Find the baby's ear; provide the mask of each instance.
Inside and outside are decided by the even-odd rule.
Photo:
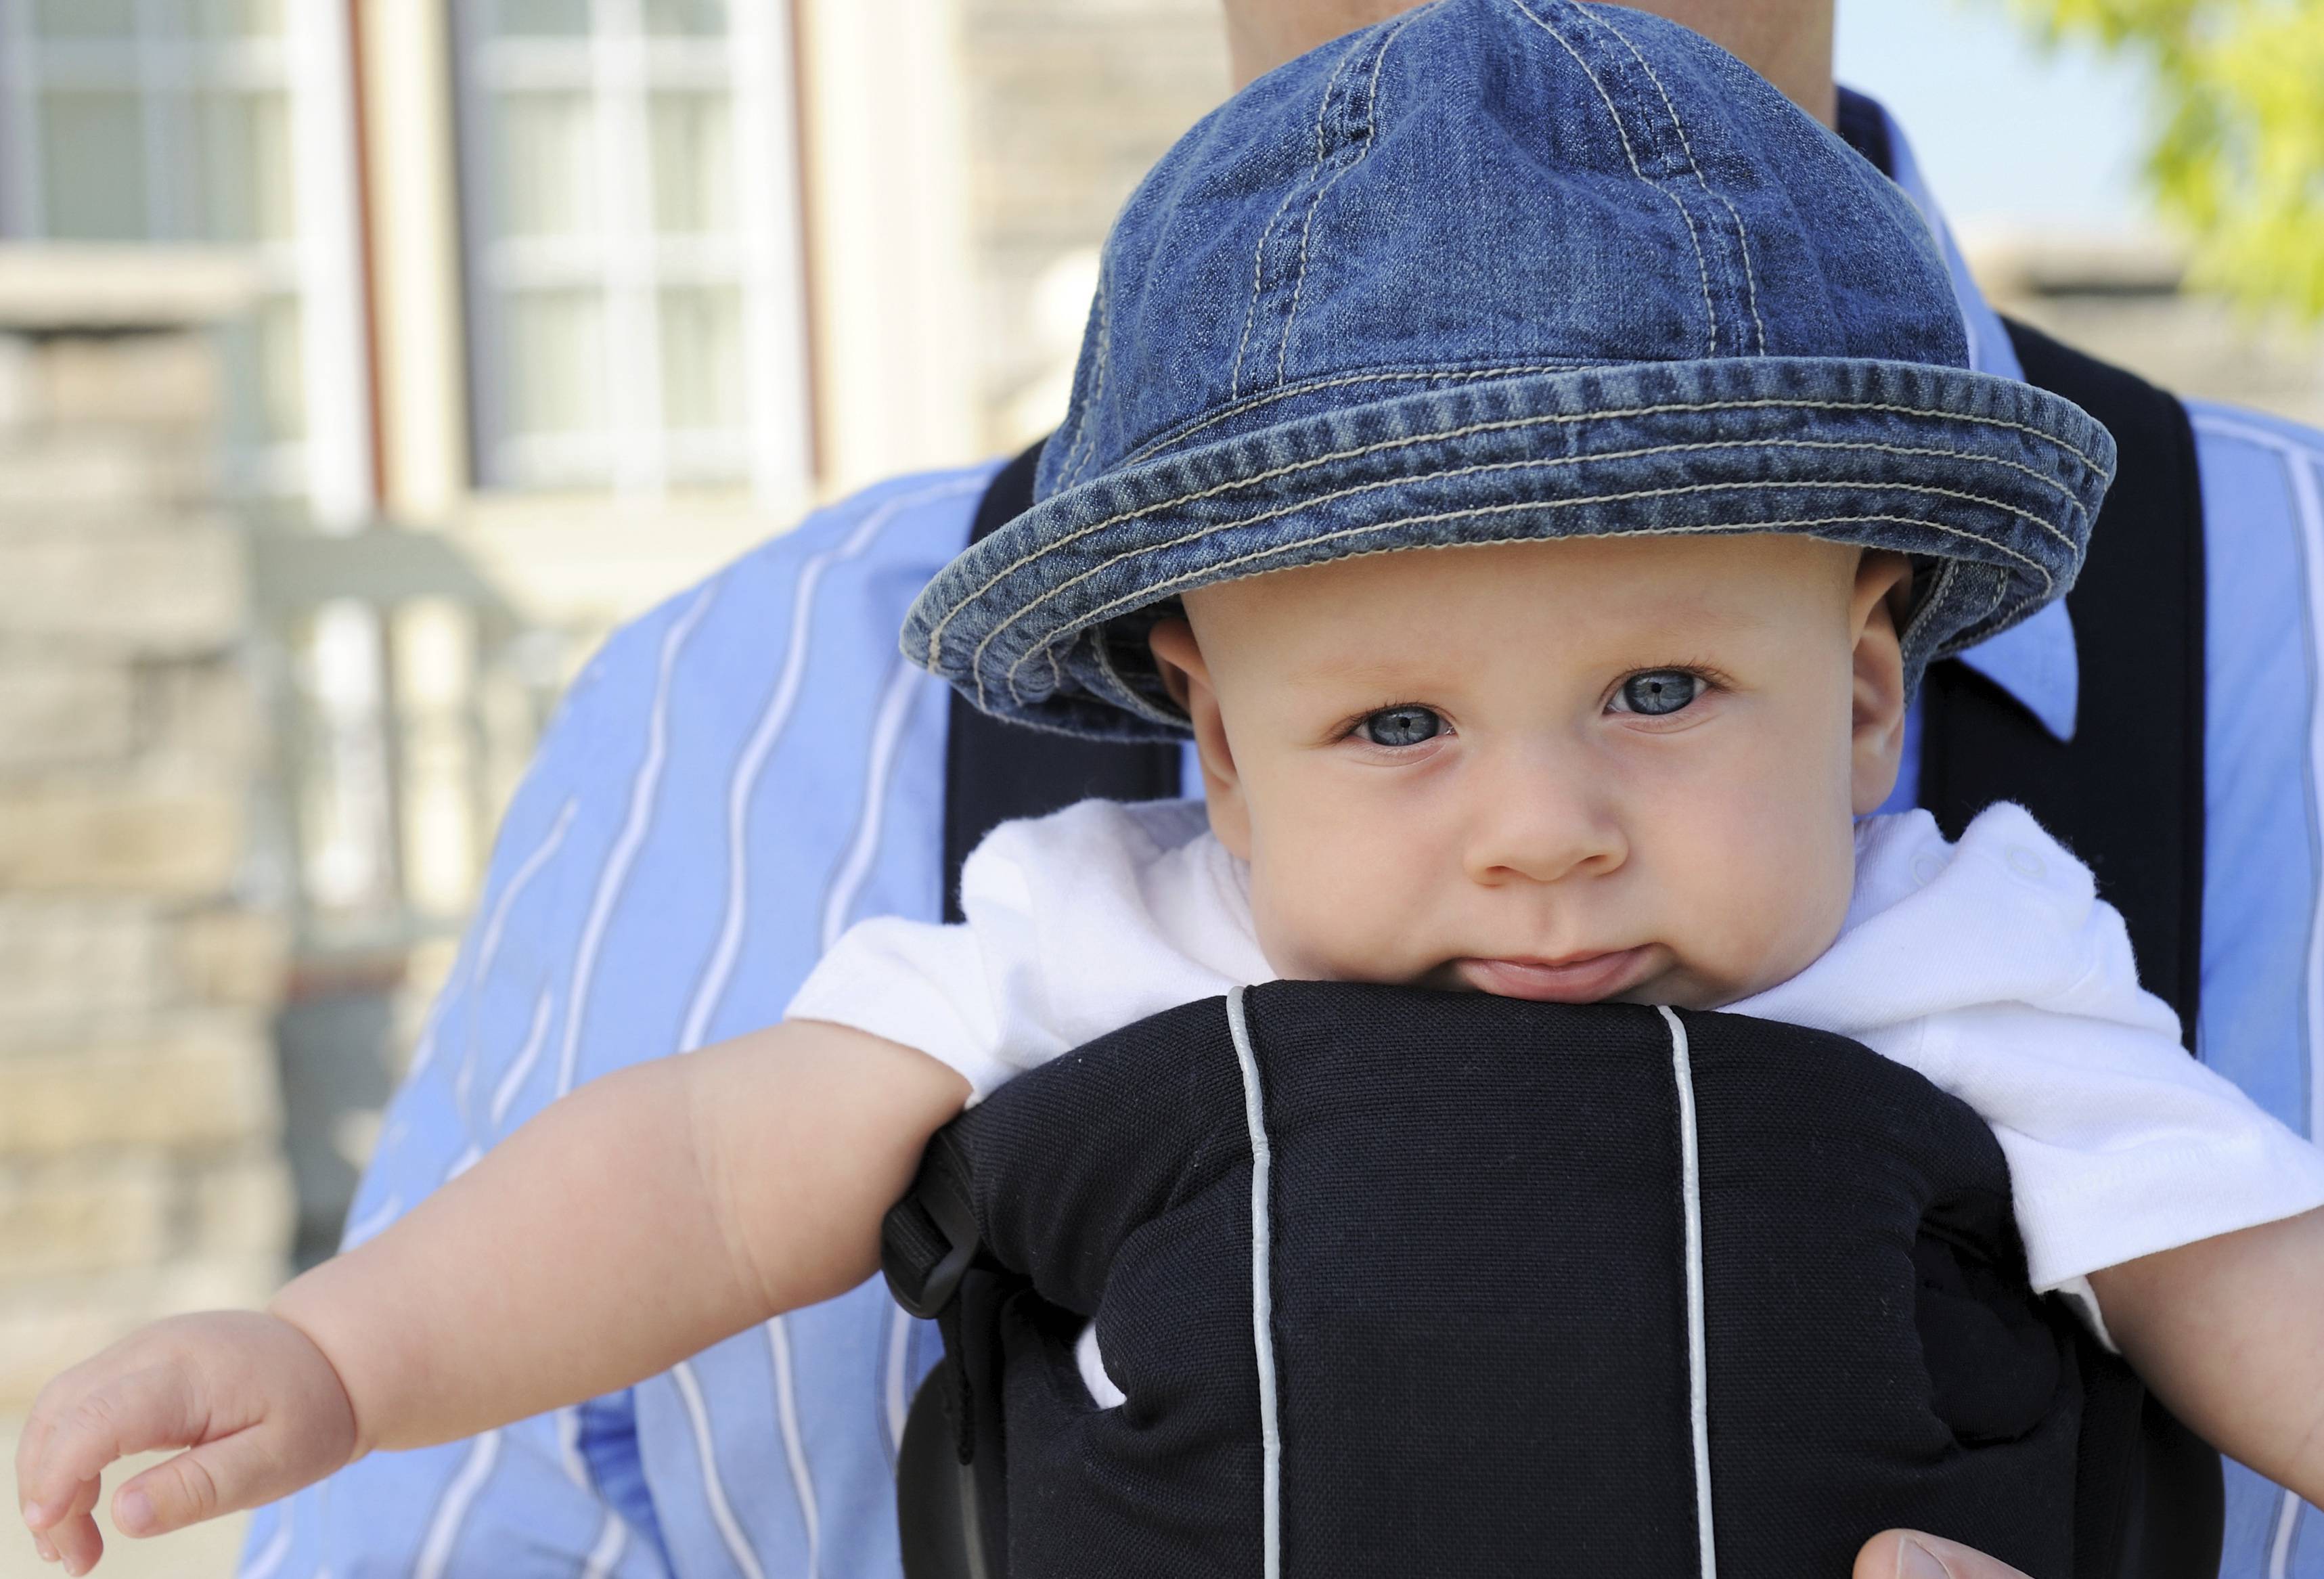
[[[1852,694],[1851,796],[1854,812],[1860,817],[1878,808],[1894,790],[1901,762],[1906,707],[1899,628],[1901,611],[1908,605],[1913,569],[1906,556],[1883,550],[1866,550],[1859,562],[1849,612],[1853,639]]]
[[[1188,622],[1181,616],[1162,618],[1151,630],[1148,643],[1166,689],[1189,717],[1201,765],[1209,818],[1213,833],[1234,855],[1248,860],[1250,854],[1249,817],[1212,678]]]

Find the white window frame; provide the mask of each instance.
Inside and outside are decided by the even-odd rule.
[[[747,485],[760,502],[779,507],[804,494],[811,476],[806,314],[790,20],[788,0],[728,0],[729,31],[716,39],[648,38],[639,0],[591,0],[592,32],[580,40],[493,37],[489,0],[453,0],[470,354],[474,460],[478,486],[492,489],[610,488],[616,495],[656,497],[681,486]],[[493,95],[541,88],[588,93],[598,134],[599,235],[565,238],[498,238],[488,207],[497,188],[493,133]],[[515,435],[510,429],[504,292],[558,286],[595,289],[605,305],[606,429],[586,435]],[[725,91],[731,107],[736,229],[731,236],[661,236],[652,226],[649,95],[664,88]],[[733,285],[741,298],[744,409],[740,427],[718,433],[671,434],[663,424],[658,293],[666,286]]]
[[[287,0],[281,37],[221,41],[167,37],[163,0],[137,0],[139,32],[134,40],[41,40],[33,26],[32,0],[0,0],[0,234],[17,240],[42,240],[47,231],[38,95],[53,87],[134,91],[141,102],[146,180],[145,241],[177,245],[198,239],[180,199],[199,153],[191,113],[194,94],[205,88],[284,92],[288,107],[296,235],[235,248],[252,258],[263,292],[295,296],[300,308],[302,439],[261,446],[231,457],[237,481],[253,494],[304,497],[320,523],[351,527],[370,512],[374,502],[352,60],[347,6],[339,0]]]

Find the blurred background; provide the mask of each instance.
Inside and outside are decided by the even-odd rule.
[[[181,1308],[254,1302],[334,1244],[418,1017],[448,963],[503,804],[561,686],[604,633],[835,496],[890,474],[1012,451],[1057,420],[1107,220],[1143,169],[1225,90],[1225,52],[1213,0],[0,0],[0,1445],[45,1377],[138,1322]],[[1842,0],[1840,72],[1896,112],[1988,289],[2005,308],[2173,387],[2324,423],[2324,0]],[[113,1558],[116,1574],[229,1572],[232,1526]],[[42,1571],[21,1539],[0,1532],[0,1575]]]

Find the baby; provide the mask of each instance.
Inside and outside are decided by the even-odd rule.
[[[282,1496],[368,1453],[446,1441],[631,1384],[757,1322],[849,1289],[876,1270],[880,1227],[934,1131],[1006,1076],[1154,1010],[1272,976],[1379,982],[1548,1000],[1735,1007],[1848,1032],[1963,1094],[2002,1136],[2036,1282],[2081,1295],[2153,1388],[2219,1446],[2313,1500],[2324,1483],[2324,1161],[2177,1048],[2170,1013],[2135,988],[2121,927],[2074,862],[2013,809],[1987,814],[1954,850],[1921,817],[1858,825],[1894,785],[1906,704],[1925,664],[2028,615],[2070,585],[2112,456],[2104,430],[2054,396],[1970,372],[1957,309],[1920,219],[1872,170],[1726,55],[1674,25],[1561,0],[1438,0],[1263,78],[1189,135],[1133,199],[1115,230],[1069,420],[1046,451],[1036,507],[948,567],[915,608],[906,649],[991,710],[1087,733],[1194,734],[1204,770],[1204,809],[1088,808],[1000,831],[970,865],[964,928],[872,923],[843,942],[779,1027],[604,1076],[560,1101],[377,1238],[296,1279],[262,1313],[209,1313],[158,1323],[60,1376],[42,1393],[18,1449],[19,1497],[42,1554],[88,1570],[102,1470],[124,1453],[189,1446],[115,1492],[115,1523],[145,1535]]]
[[[958,1071],[979,1098],[1013,1075],[1162,1010],[1277,977],[1394,983],[1558,1002],[1621,1002],[1736,1011],[1854,1037],[1965,1100],[1994,1128],[2008,1162],[2032,1286],[2068,1296],[2104,1341],[2120,1340],[2151,1380],[2227,1354],[2258,1309],[2199,1311],[2205,1282],[2244,1256],[2306,1284],[2324,1216],[2254,1230],[2233,1253],[2214,1236],[2305,1212],[2324,1201],[2324,1159],[2182,1050],[2173,1012],[2139,988],[2121,918],[2095,898],[2089,873],[2015,806],[1990,808],[1950,846],[1925,812],[1856,819],[1885,801],[1895,779],[1906,689],[1895,618],[1910,572],[1901,557],[1803,536],[1634,536],[1415,550],[1346,559],[1197,587],[1148,636],[1159,677],[1189,717],[1204,771],[1204,802],[1089,803],[991,834],[963,873],[963,927],[877,919],[852,928],[808,976],[788,1012],[915,1048]],[[2233,1400],[2183,1399],[2222,1444],[2241,1445],[2263,1402],[2236,1386]],[[2196,1242],[2219,1262],[2206,1274],[2122,1264]],[[1090,1326],[1078,1355],[1096,1399],[1120,1403]],[[2190,1350],[2160,1356],[2151,1336],[2166,1321]]]

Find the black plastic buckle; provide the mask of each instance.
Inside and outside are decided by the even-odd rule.
[[[940,1134],[932,1142],[911,1192],[885,1215],[881,1239],[881,1267],[894,1298],[910,1316],[934,1319],[953,1301],[962,1279],[975,1262],[982,1248],[977,1221],[965,1186],[964,1166],[948,1136]],[[931,1260],[931,1224],[946,1247]]]

